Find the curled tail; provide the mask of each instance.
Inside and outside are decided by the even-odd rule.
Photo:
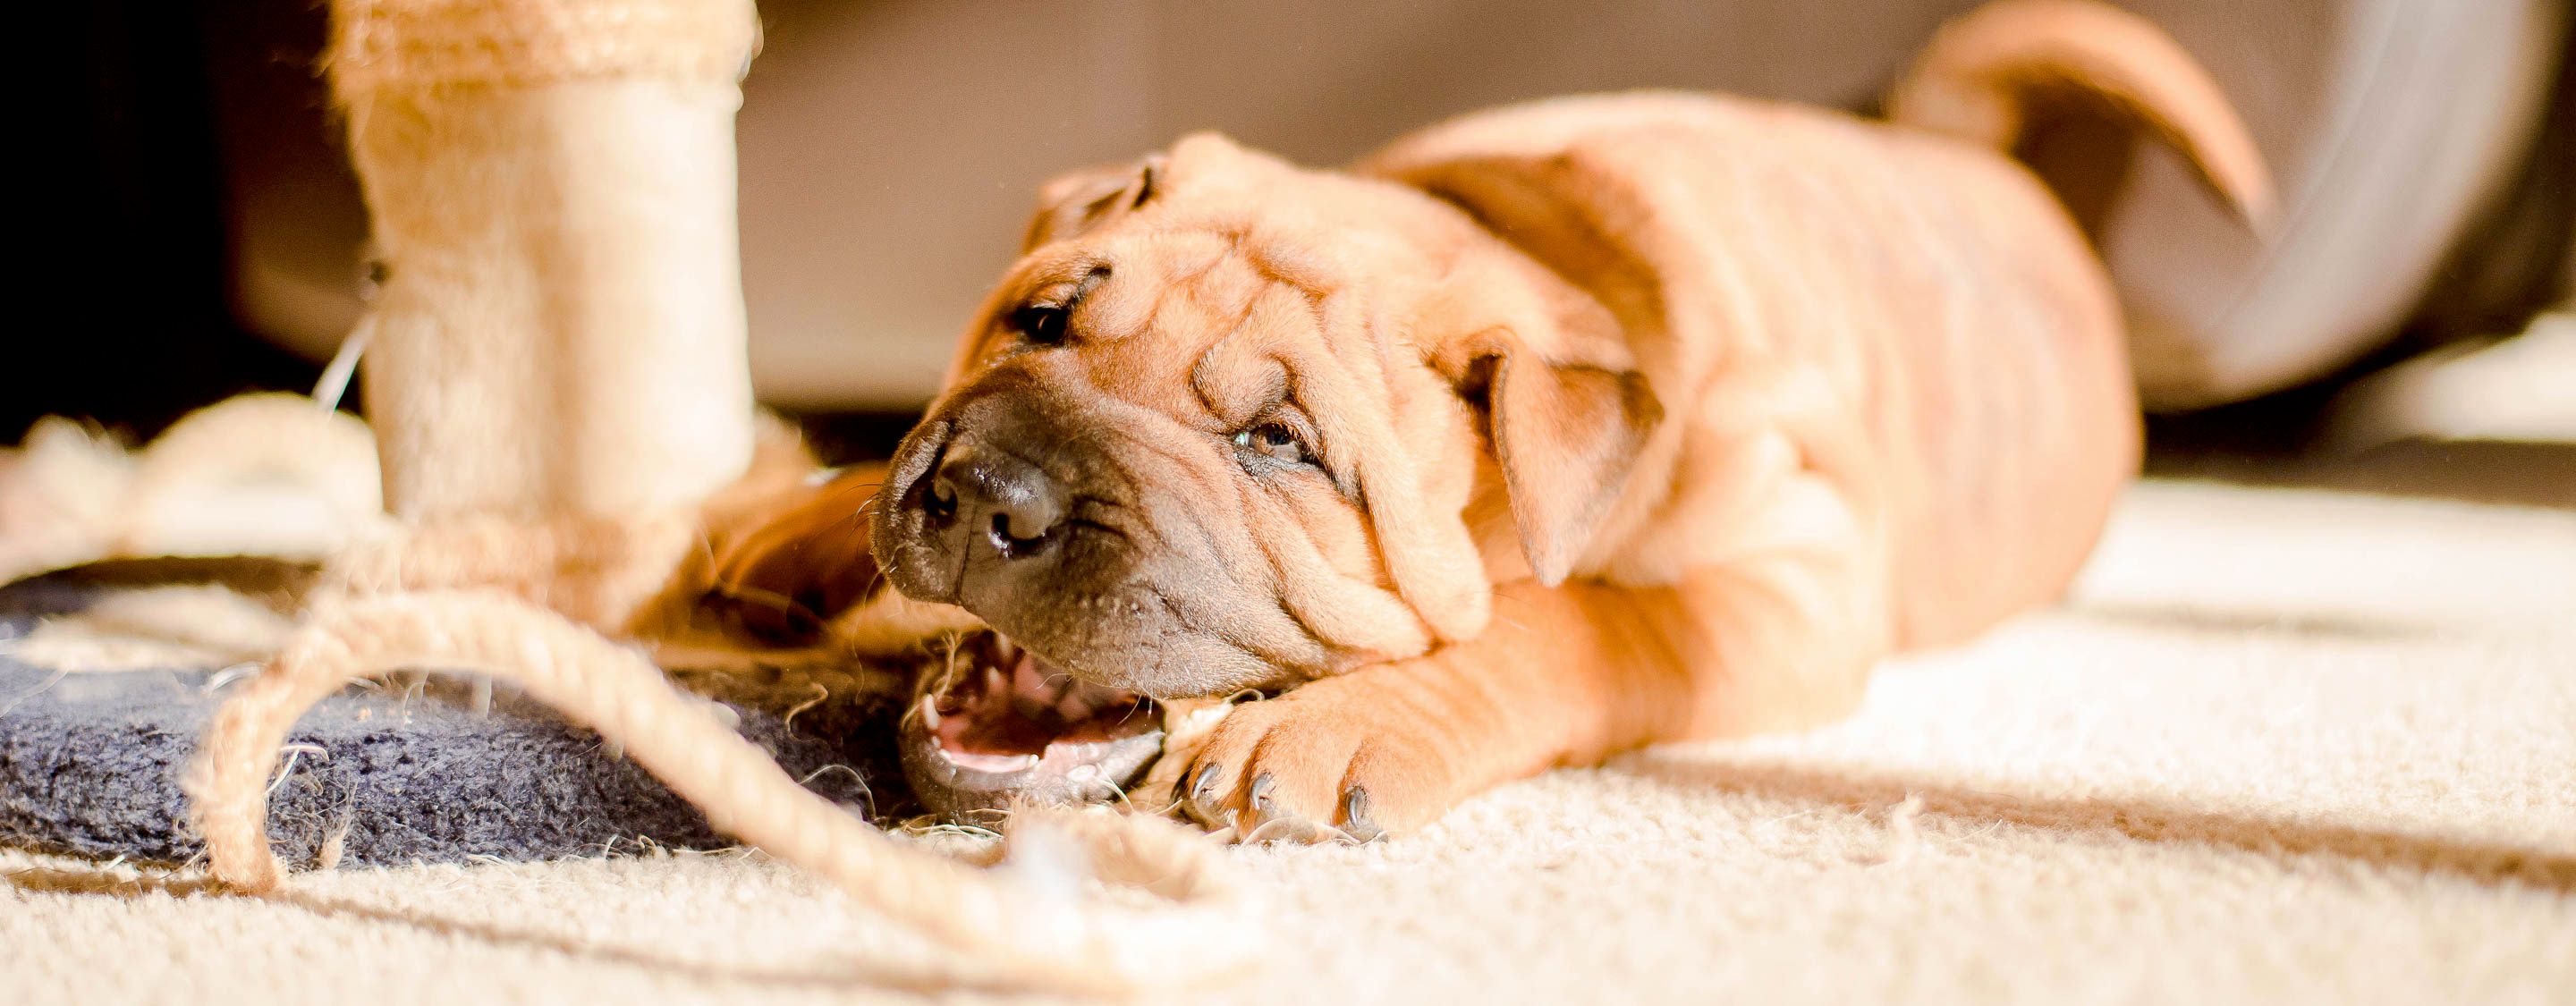
[[[2138,16],[2089,0],[1998,0],[1946,24],[1887,100],[1891,121],[2007,150],[2022,136],[2026,113],[2035,100],[2069,93],[2095,99],[2121,118],[2151,131],[2186,157],[2205,183],[2242,218],[2258,229],[2269,225],[2275,211],[2273,185],[2258,149],[2221,91],[2196,62],[2162,31]]]

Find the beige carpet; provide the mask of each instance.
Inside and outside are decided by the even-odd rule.
[[[1264,963],[1183,1000],[1253,1002],[2012,1001],[2576,1002],[2576,513],[2167,483],[2134,492],[2076,600],[1968,649],[1889,667],[1856,720],[1809,736],[1641,752],[1600,770],[1562,772],[1482,797],[1431,832],[1378,847],[1248,850],[1233,855],[1260,900]],[[188,880],[0,852],[0,1003],[701,1002],[910,1000],[920,948],[808,879],[744,854],[336,873],[309,877],[278,903],[199,892]]]

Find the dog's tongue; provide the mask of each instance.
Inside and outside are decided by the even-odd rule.
[[[1083,684],[1067,674],[1054,671],[1032,653],[1004,643],[998,649],[999,665],[988,664],[943,692],[922,697],[924,717],[944,749],[955,761],[986,771],[1011,771],[1032,766],[1051,746],[1105,739],[1129,716],[1142,715],[1139,698],[1133,694]]]
[[[1086,685],[1067,674],[1054,670],[1030,652],[1021,649],[1005,680],[1015,714],[1029,722],[1060,724],[1071,730],[1079,730],[1107,711],[1133,712],[1139,698],[1132,693]]]

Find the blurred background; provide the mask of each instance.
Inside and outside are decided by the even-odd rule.
[[[1543,95],[1644,86],[1719,89],[1865,111],[1941,22],[1976,0],[1671,0],[1576,4],[1537,0],[976,3],[766,1],[766,47],[748,77],[739,125],[743,248],[756,386],[763,400],[808,422],[842,458],[883,452],[933,390],[959,326],[1012,253],[1038,182],[1065,169],[1132,158],[1192,129],[1214,128],[1309,164],[1338,164],[1445,115]],[[2033,138],[2027,153],[2091,220],[2133,315],[2141,377],[2156,408],[2153,466],[2167,472],[2576,505],[2576,425],[2576,323],[2544,315],[2576,282],[2576,85],[2567,0],[2133,0],[2211,69],[2255,131],[2285,190],[2283,228],[2259,243],[2229,223],[2168,157],[2076,116]],[[139,440],[191,408],[249,388],[308,389],[362,308],[368,223],[316,70],[324,15],[310,0],[104,1],[59,9],[33,100],[30,309],[0,374],[0,443],[43,414],[83,415]]]

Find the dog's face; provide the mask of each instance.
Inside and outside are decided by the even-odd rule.
[[[874,517],[873,547],[891,582],[908,596],[962,605],[1053,667],[1091,684],[1173,698],[1287,684],[1474,634],[1485,621],[1491,574],[1479,537],[1494,524],[1544,579],[1571,567],[1658,413],[1602,309],[1441,202],[1391,183],[1298,169],[1213,136],[1195,136],[1136,167],[1069,176],[1047,186],[1023,256],[1005,275],[967,332],[945,392],[898,452]]]

